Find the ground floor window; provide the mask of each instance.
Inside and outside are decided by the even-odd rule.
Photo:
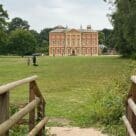
[[[97,48],[93,48],[92,51],[93,54],[97,54]]]
[[[65,53],[64,52],[64,49],[61,49],[61,51],[62,57]]]
[[[52,52],[54,55],[55,53],[55,49],[53,47]]]
[[[82,48],[82,54],[85,55],[86,53],[86,48]]]
[[[87,51],[88,54],[91,54],[91,48],[88,48]]]
[[[60,54],[60,49],[58,47],[57,52],[57,54]]]
[[[69,48],[67,51],[69,55],[71,54],[71,50]]]
[[[77,54],[79,54],[79,48],[76,49]]]

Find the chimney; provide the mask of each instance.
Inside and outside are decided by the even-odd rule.
[[[82,23],[80,26],[80,30],[82,30],[83,26],[82,28]]]
[[[91,30],[91,25],[88,25],[87,28],[87,30]]]

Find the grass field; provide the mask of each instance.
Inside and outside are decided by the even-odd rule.
[[[40,77],[37,81],[40,88],[47,102],[46,112],[47,116],[51,117],[60,118],[64,118],[70,120],[72,125],[85,127],[89,127],[93,125],[100,124],[104,122],[105,124],[111,121],[110,118],[114,119],[110,116],[117,113],[119,108],[121,102],[122,104],[122,99],[120,99],[120,92],[116,92],[116,81],[122,80],[124,74],[128,69],[129,64],[131,60],[122,59],[118,57],[105,57],[99,56],[101,57],[38,57],[38,62],[39,66],[35,67],[31,65],[32,66],[26,66],[26,58],[16,57],[0,57],[0,84],[3,84],[30,76],[34,75],[38,75]],[[28,98],[28,86],[24,85],[26,86],[19,87],[12,92],[10,101],[13,103],[21,103],[25,102]],[[114,127],[116,124],[114,121]],[[106,118],[107,114],[109,116]]]

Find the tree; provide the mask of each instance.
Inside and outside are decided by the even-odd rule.
[[[113,38],[113,30],[111,29],[105,29],[107,28],[104,29],[100,31],[99,31],[98,35],[99,33],[99,44],[103,44],[104,45],[108,48],[113,49],[115,45]]]
[[[44,52],[43,48],[42,50],[41,47],[40,38],[40,34],[36,31],[34,30],[30,30],[31,34],[35,37],[36,41],[36,52]]]
[[[23,29],[28,30],[30,26],[29,25],[27,21],[22,19],[18,17],[14,18],[13,18],[9,24],[8,29],[9,27],[9,31],[12,31],[18,29]]]
[[[0,54],[6,54],[7,50],[6,47],[7,49],[8,37],[6,33],[6,28],[7,24],[6,19],[8,19],[8,16],[7,11],[4,10],[2,5],[0,3]]]
[[[43,29],[40,33],[40,45],[38,50],[41,52],[45,52],[47,55],[49,52],[49,32],[53,29],[51,28],[47,28]]]
[[[30,31],[33,35],[38,42],[40,40],[40,36],[38,32],[35,30],[30,30]]]
[[[6,19],[8,19],[8,15],[7,11],[3,9],[3,5],[1,3],[0,6],[0,30],[6,29],[5,28],[5,27],[7,24]]]
[[[98,37],[99,40],[99,44],[103,44],[104,46],[105,41],[105,37],[103,32],[100,31],[98,34],[99,39]]]
[[[104,34],[104,40],[105,38],[104,45],[108,48],[114,48],[113,39],[112,34],[113,30],[109,29],[103,29],[102,31]]]
[[[9,50],[8,47],[8,36],[4,31],[0,30],[0,54],[3,55],[7,54]]]
[[[20,55],[22,56],[26,55],[30,54],[29,55],[35,52],[36,44],[36,40],[34,36],[27,30],[20,29],[16,29],[16,30],[11,32],[9,39],[9,44],[11,53],[14,54]]]
[[[112,17],[111,21],[113,25],[114,29],[113,34],[113,39],[117,49],[122,55],[128,57],[132,57],[132,56],[136,57],[136,25],[135,21],[136,15],[136,1],[134,0],[116,0],[113,3],[116,8],[116,11],[110,16]]]
[[[41,41],[46,40],[44,41],[49,41],[49,32],[53,29],[51,28],[46,28],[42,30],[41,29],[40,35],[40,39]]]

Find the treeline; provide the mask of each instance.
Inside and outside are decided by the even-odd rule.
[[[53,29],[50,28],[46,29],[48,28],[42,29],[40,33],[34,30],[30,30],[30,26],[27,21],[24,20],[18,17],[14,18],[9,22],[6,21],[9,19],[7,11],[4,10],[2,5],[0,3],[0,56],[1,54],[8,55],[6,54],[24,55],[31,54],[35,52],[39,52],[48,54],[49,38],[49,31]],[[126,57],[131,57],[136,58],[136,0],[104,0],[106,1],[110,1],[115,8],[115,9],[112,15],[110,15],[111,21],[112,24],[114,29],[113,30],[105,29],[99,32],[99,44],[102,44],[111,49],[115,49],[121,54]]]
[[[121,54],[125,57],[129,57],[136,58],[136,0],[106,0],[109,1],[114,6],[114,10],[115,10],[111,16],[110,14],[111,20],[111,22],[114,28],[112,36],[112,41],[113,41],[116,48],[120,53]]]
[[[23,56],[26,55],[30,55],[36,52],[38,52],[48,54],[49,44],[49,31],[53,30],[51,29],[53,28],[47,28],[43,29],[39,34],[36,30],[30,30],[30,26],[28,22],[18,17],[13,18],[9,23],[8,21],[9,17],[7,11],[3,9],[3,5],[1,3],[0,6],[0,55],[11,55],[9,54],[15,55],[19,55]]]

